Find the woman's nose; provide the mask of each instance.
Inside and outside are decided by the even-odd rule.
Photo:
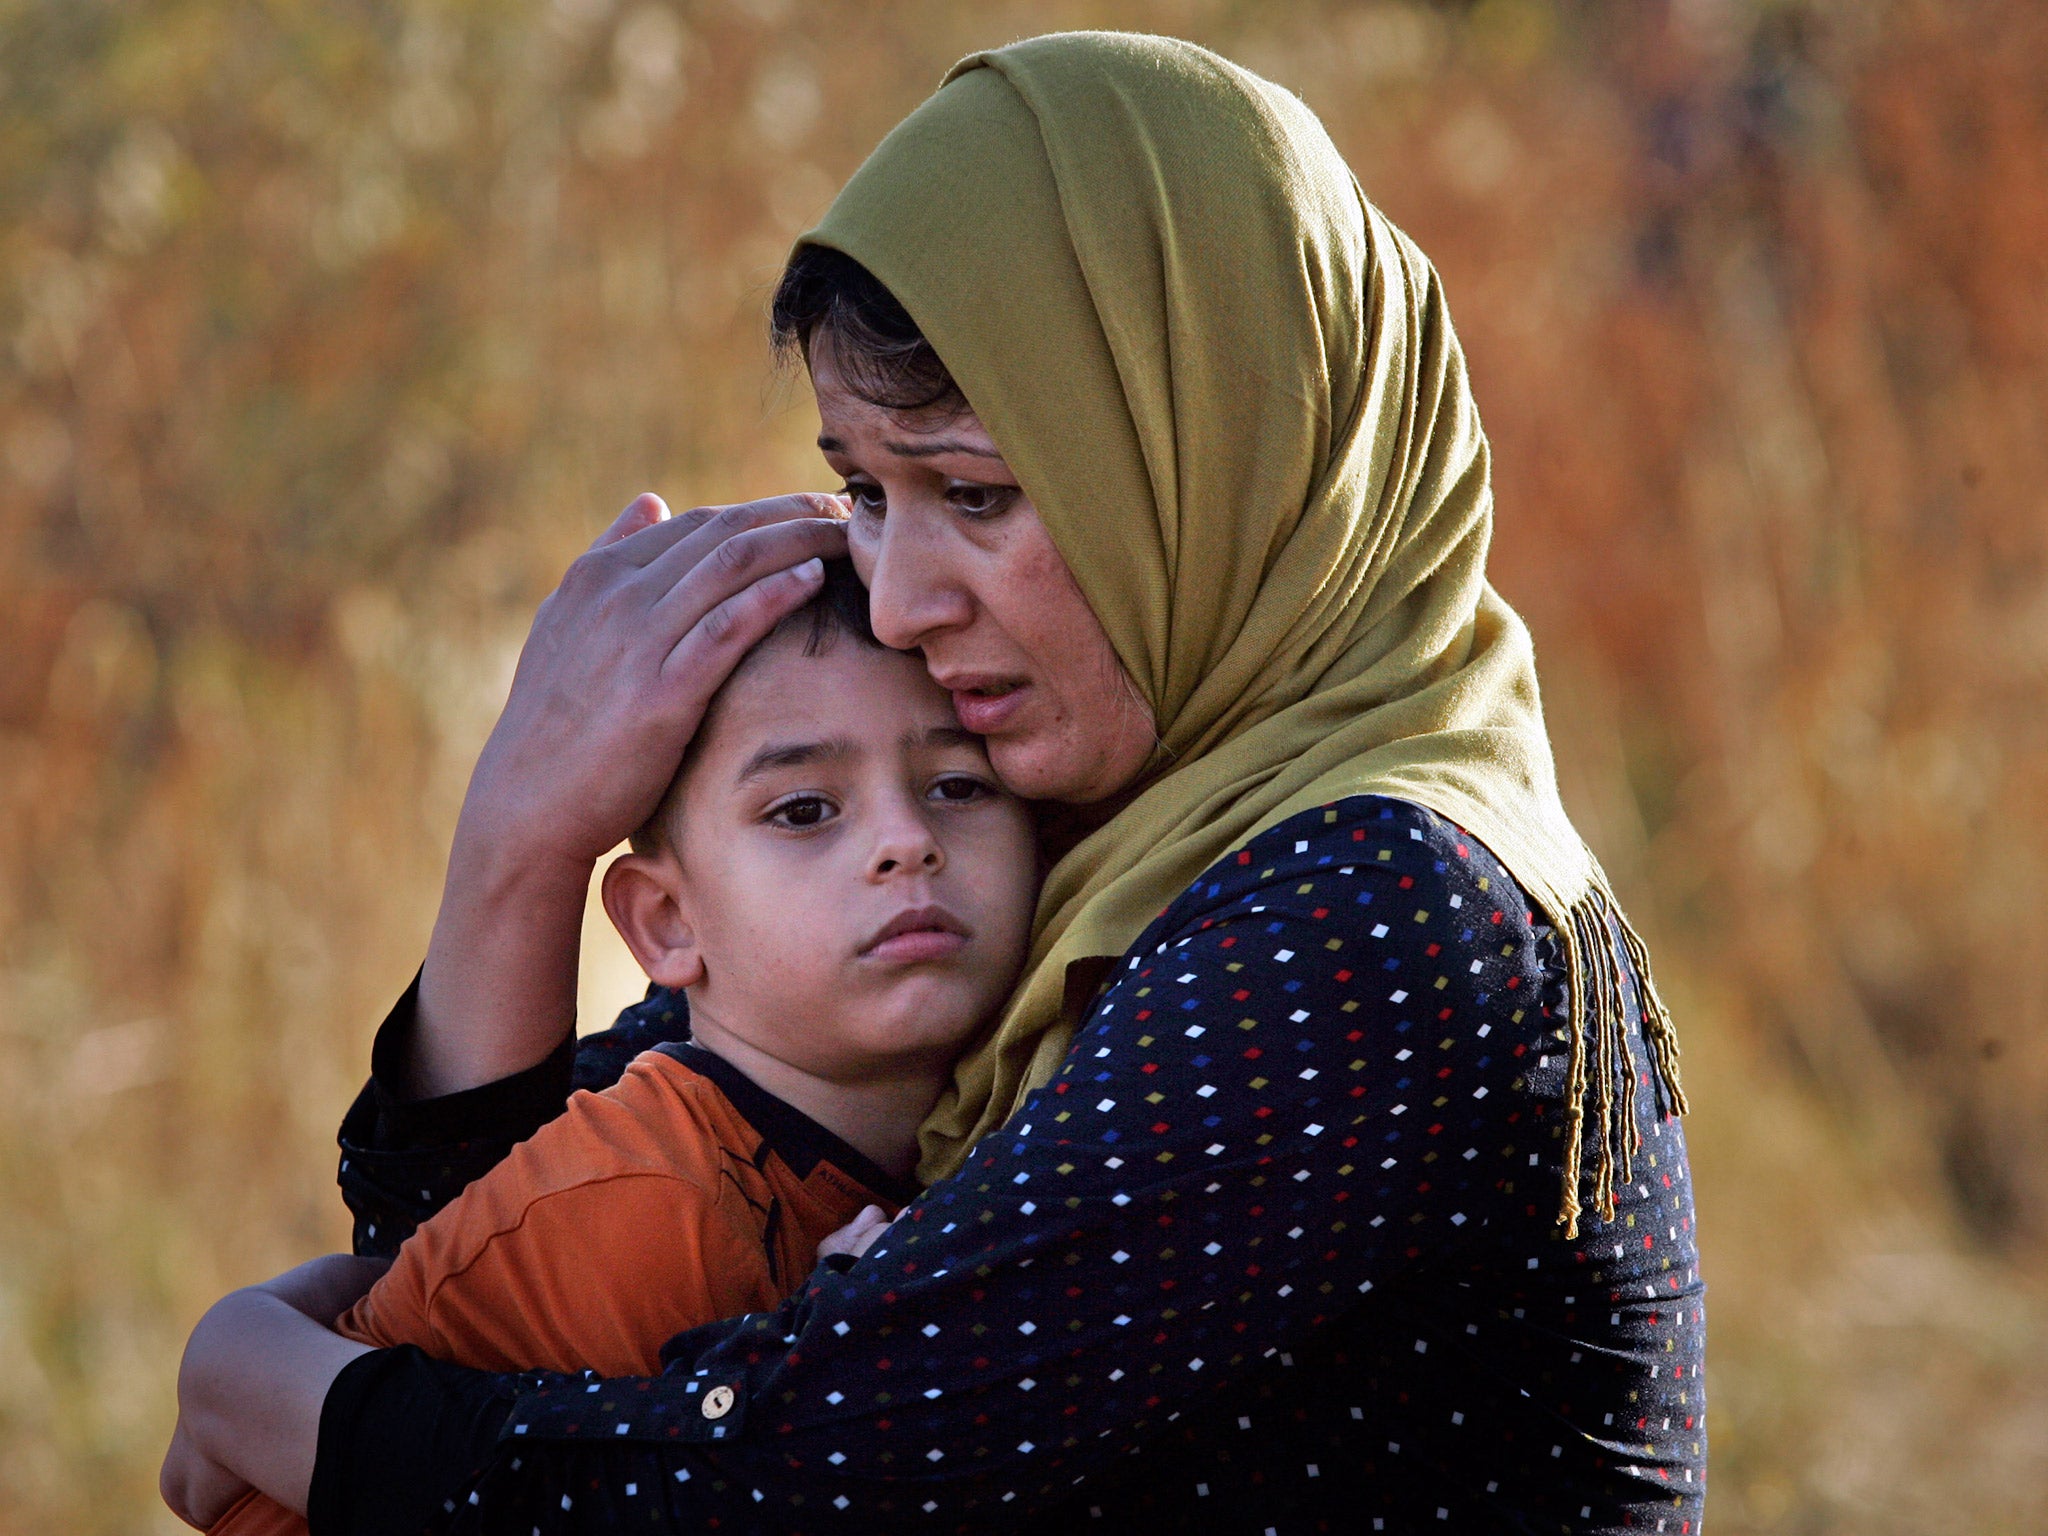
[[[966,625],[972,608],[964,591],[948,572],[939,540],[920,526],[930,515],[907,509],[885,520],[874,545],[875,555],[869,578],[870,623],[878,639],[893,649],[912,650],[936,633]]]

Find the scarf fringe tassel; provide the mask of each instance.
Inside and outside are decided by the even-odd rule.
[[[1642,1035],[1653,1061],[1660,1111],[1676,1116],[1689,1108],[1678,1074],[1679,1048],[1673,1023],[1656,989],[1644,945],[1619,908],[1603,873],[1597,870],[1589,890],[1567,910],[1557,928],[1565,943],[1569,972],[1570,1051],[1565,1113],[1563,1191],[1557,1220],[1569,1241],[1579,1236],[1585,1131],[1590,1088],[1597,1103],[1598,1133],[1590,1209],[1602,1222],[1615,1219],[1617,1187],[1631,1178],[1641,1136],[1635,1119],[1637,1072],[1628,1041],[1628,997],[1616,948],[1617,935],[1637,982],[1636,999]]]

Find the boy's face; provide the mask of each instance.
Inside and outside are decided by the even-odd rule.
[[[805,1072],[843,1083],[951,1060],[968,1037],[1007,997],[1027,945],[1037,885],[1035,847],[1025,806],[999,788],[980,741],[960,729],[948,695],[932,683],[919,656],[872,648],[842,633],[818,656],[805,656],[795,638],[776,637],[746,663],[721,696],[686,777],[673,821],[675,850],[653,856],[657,877],[672,890],[680,945],[665,959],[633,945],[654,980],[689,987],[692,1011]]]

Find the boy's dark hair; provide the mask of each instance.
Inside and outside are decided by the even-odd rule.
[[[851,257],[827,247],[806,244],[793,253],[780,280],[771,309],[771,340],[781,356],[800,355],[808,366],[819,337],[831,340],[833,361],[842,379],[859,398],[886,409],[912,414],[959,414],[969,405],[952,374],[901,303],[874,275]]]
[[[681,787],[699,753],[698,747],[708,734],[725,693],[767,645],[781,637],[801,636],[801,655],[823,655],[841,635],[870,648],[886,649],[872,631],[867,590],[848,558],[825,560],[823,584],[810,600],[786,616],[740,659],[709,703],[691,742],[687,744],[675,775],[656,809],[628,840],[632,851],[643,854],[654,852],[665,842],[664,834]]]
[[[842,557],[824,561],[824,580],[818,592],[807,602],[784,618],[764,641],[802,628],[806,631],[801,653],[813,657],[829,649],[834,638],[842,633],[871,648],[885,648],[872,631],[868,593],[850,559]],[[744,657],[734,673],[747,664]]]

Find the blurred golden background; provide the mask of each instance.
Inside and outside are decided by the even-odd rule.
[[[869,147],[968,49],[1073,25],[1168,30],[1213,46],[1301,92],[1324,116],[1367,188],[1443,269],[1497,452],[1496,580],[1535,628],[1569,803],[1651,938],[1685,1038],[1711,1312],[1712,1528],[1720,1532],[2039,1532],[2048,1526],[2048,245],[2048,9],[2035,0],[1481,0],[1477,3],[937,0],[0,0],[0,1532],[174,1530],[153,1492],[183,1334],[217,1293],[345,1241],[330,1141],[378,1020],[422,951],[455,809],[534,606],[575,551],[641,488],[684,505],[825,484],[803,386],[769,367],[763,309],[783,252]],[[600,918],[586,943],[587,1024],[637,992],[636,974]]]

